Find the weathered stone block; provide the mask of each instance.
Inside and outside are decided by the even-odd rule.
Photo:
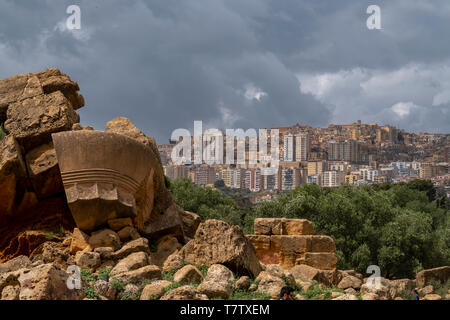
[[[19,143],[27,151],[37,146],[51,142],[51,134],[57,132],[71,130],[73,124],[79,122],[79,116],[73,109],[70,103],[61,92],[57,91],[47,95],[41,95],[10,104],[7,113],[7,119],[5,123],[5,130],[15,137]]]

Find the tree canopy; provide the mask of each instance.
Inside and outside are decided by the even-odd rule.
[[[450,264],[450,222],[447,207],[442,204],[442,200],[435,201],[435,192],[431,181],[416,180],[408,183],[354,186],[343,186],[335,188],[322,188],[314,184],[301,186],[289,193],[280,195],[278,199],[251,206],[238,206],[233,198],[224,195],[217,189],[196,187],[187,179],[171,183],[170,189],[176,201],[183,209],[197,213],[204,219],[220,219],[232,224],[241,226],[246,233],[253,233],[253,222],[256,217],[271,217],[304,218],[312,221],[317,234],[329,235],[335,240],[339,269],[354,269],[364,274],[368,265],[375,264],[381,268],[382,275],[391,278],[413,277],[419,270]]]

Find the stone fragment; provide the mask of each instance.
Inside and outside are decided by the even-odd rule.
[[[255,250],[250,241],[244,235],[238,226],[231,226],[222,221],[216,220],[209,220],[200,225],[193,239],[180,250],[180,255],[188,262],[198,265],[204,265],[223,264],[234,272],[239,274],[246,273],[257,276],[261,270],[261,266],[255,252]]]
[[[201,222],[201,220],[200,216],[194,213],[186,211],[182,211],[181,213],[180,211],[181,217],[181,218],[184,234],[189,240],[193,238],[197,229]]]
[[[26,154],[26,162],[29,176],[35,192],[40,199],[64,192],[63,185],[54,148],[52,143],[48,143],[33,149]]]
[[[119,236],[113,231],[108,229],[104,229],[92,233],[89,239],[89,245],[94,249],[100,247],[111,247],[115,250],[118,250],[121,246],[121,242]]]
[[[140,239],[133,240],[128,242],[120,249],[115,252],[114,251],[113,258],[116,259],[121,259],[131,254],[131,253],[140,252],[145,252],[147,255],[150,254],[149,244],[147,239],[145,238],[138,238]]]
[[[110,281],[118,280],[123,283],[130,284],[141,284],[145,280],[157,280],[161,279],[161,271],[159,267],[154,265],[148,265],[143,267],[133,270],[116,274],[111,277]]]
[[[141,300],[150,300],[159,299],[164,293],[166,289],[172,285],[172,282],[164,280],[159,280],[151,283],[145,286],[141,294],[140,299]]]
[[[187,285],[171,290],[168,292],[163,296],[162,296],[160,300],[209,300],[208,297],[204,294],[199,293],[194,287]]]
[[[148,265],[148,257],[147,253],[143,252],[134,252],[136,253],[131,253],[130,255],[123,259],[119,261],[115,267],[111,270],[110,275],[113,276],[122,273],[134,270],[145,266]]]
[[[77,252],[75,256],[75,263],[82,269],[89,269],[92,271],[98,267],[99,265],[100,267],[101,261],[100,254],[96,252]]]
[[[74,228],[74,230],[72,234],[72,237],[70,247],[70,253],[73,255],[80,251],[90,251],[91,248],[89,244],[89,236],[78,228]]]
[[[203,280],[203,276],[201,272],[194,266],[190,265],[186,265],[175,273],[173,277],[174,282],[185,284],[188,284],[199,283]]]
[[[163,272],[177,271],[178,270],[182,268],[184,263],[183,257],[181,256],[177,253],[173,253],[167,258],[163,265],[163,269],[162,267]]]
[[[42,95],[16,102],[9,105],[7,113],[7,119],[5,123],[5,128],[11,135],[15,137],[20,145],[27,151],[37,146],[51,142],[51,134],[57,132],[71,130],[73,124],[79,122],[79,116],[73,109],[70,103],[61,92],[57,91],[47,95]]]

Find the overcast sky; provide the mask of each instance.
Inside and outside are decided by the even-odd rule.
[[[300,124],[325,127],[330,123],[350,123],[357,120],[394,125],[406,130],[450,133],[450,0],[351,0],[126,0],[96,0],[74,1],[50,0],[0,0],[0,79],[19,73],[37,72],[49,67],[58,67],[79,84],[87,105],[79,111],[82,123],[103,131],[105,123],[117,116],[129,117],[144,133],[155,137],[159,143],[165,143],[175,128],[193,128],[193,120],[202,120],[205,128],[253,128]],[[72,3],[81,7],[81,30],[69,30],[65,27],[67,18],[66,9]],[[368,30],[366,9],[371,3],[381,7],[381,30]]]

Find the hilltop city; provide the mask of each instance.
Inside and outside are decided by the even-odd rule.
[[[344,184],[356,185],[388,182],[392,183],[407,182],[417,178],[430,180],[450,197],[449,150],[450,134],[422,133],[411,133],[392,126],[381,126],[375,123],[363,124],[359,119],[356,123],[339,125],[332,124],[325,128],[316,128],[306,125],[299,125],[270,128],[279,130],[279,166],[276,174],[270,175],[261,174],[261,168],[248,163],[248,152],[249,138],[245,140],[246,161],[242,164],[193,164],[189,162],[176,165],[171,158],[171,154],[178,141],[169,140],[169,144],[162,144],[158,147],[166,176],[173,180],[188,178],[195,184],[205,186],[223,185],[233,189],[246,189],[253,193],[252,202],[256,203],[262,200],[269,200],[277,196],[280,192],[289,191],[300,185],[314,183],[324,187],[335,187]]]

